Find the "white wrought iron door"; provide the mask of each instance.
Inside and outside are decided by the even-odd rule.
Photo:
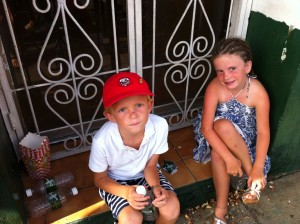
[[[102,114],[103,108],[101,96],[104,82],[111,75],[120,71],[133,71],[144,77],[149,83],[152,89],[156,93],[153,113],[163,116],[168,120],[171,130],[191,125],[193,118],[201,108],[203,89],[212,76],[212,68],[208,58],[216,40],[228,35],[232,4],[231,0],[128,0],[80,0],[10,1],[2,0],[2,10],[7,21],[1,30],[2,52],[0,69],[1,75],[1,96],[0,100],[1,110],[18,157],[18,144],[27,132],[33,132],[50,137],[52,159],[57,159],[89,150],[93,133],[99,129],[106,120]],[[12,61],[15,57],[20,65],[14,67]],[[30,9],[27,8],[30,2]]]

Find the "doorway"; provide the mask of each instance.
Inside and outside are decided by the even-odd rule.
[[[177,0],[175,5],[173,0],[111,0],[82,0],[74,1],[62,0],[40,1],[32,0],[8,1],[2,0],[1,9],[1,45],[4,63],[1,68],[5,74],[1,79],[1,110],[7,118],[6,125],[15,148],[16,155],[20,158],[18,144],[28,132],[48,136],[51,144],[51,159],[62,158],[89,150],[93,134],[107,121],[102,114],[103,108],[101,97],[103,84],[110,75],[122,71],[133,71],[144,77],[155,94],[155,104],[152,112],[166,118],[171,131],[192,125],[192,121],[201,107],[205,87],[214,75],[209,59],[212,48],[218,40],[228,36],[233,0]]]

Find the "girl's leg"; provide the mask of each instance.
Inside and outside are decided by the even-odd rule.
[[[221,119],[214,122],[214,129],[215,131],[225,144],[232,153],[241,161],[243,169],[246,173],[247,176],[249,176],[252,169],[252,164],[248,149],[246,144],[241,136],[237,131],[232,123],[228,120],[224,119]]]
[[[244,170],[247,176],[249,176],[251,172],[252,168],[252,164],[248,149],[246,144],[241,136],[237,131],[232,123],[228,120],[224,119],[221,119],[214,122],[214,129],[218,135],[226,145],[228,148],[232,153],[234,155],[241,161],[243,170]],[[259,199],[259,193],[254,193],[251,191],[249,192],[244,194],[242,198],[247,197],[247,203],[251,204],[252,203],[256,203]],[[244,200],[243,198],[244,203],[246,203]]]
[[[226,216],[227,214],[227,205],[229,190],[229,186],[230,180],[226,167],[224,160],[216,153],[212,149],[211,154],[212,160],[212,174],[215,188],[216,192],[216,200],[215,216],[219,219],[226,221],[225,215]]]
[[[171,191],[168,191],[169,196],[167,201],[166,205],[160,208],[159,209],[159,214],[156,220],[156,224],[175,224],[179,216],[180,210],[180,205],[177,197],[175,193]]]

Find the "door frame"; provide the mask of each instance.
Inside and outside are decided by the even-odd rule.
[[[11,81],[7,78],[10,77],[10,72],[7,60],[8,57],[5,54],[3,45],[1,41],[0,48],[1,52],[0,59],[2,63],[0,63],[0,73],[4,75],[0,75],[0,107],[7,130],[15,150],[18,159],[20,159],[19,147],[19,143],[24,136],[22,120],[19,116],[18,109],[14,99],[16,98],[15,93],[11,91],[10,85]],[[128,39],[133,41],[128,41],[129,67],[130,71],[136,72],[141,75],[143,74],[142,53],[142,4],[140,0],[127,0],[128,31]],[[245,38],[248,24],[248,20],[251,10],[252,4],[252,0],[232,0],[232,9],[230,12],[230,24],[228,24],[229,32],[226,34],[230,37],[238,37]],[[20,57],[17,51],[17,58],[20,60]],[[5,0],[2,0],[3,4],[7,4]]]

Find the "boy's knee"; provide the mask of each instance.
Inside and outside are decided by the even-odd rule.
[[[122,224],[123,223],[142,223],[143,219],[143,216],[141,212],[132,208],[131,206],[125,206],[127,207],[123,208],[118,216],[118,223]]]
[[[173,206],[174,205],[172,212],[173,210],[171,217],[173,219],[177,219],[179,217],[180,213],[180,203],[178,198],[176,197],[178,196],[174,196]]]
[[[175,193],[172,192],[168,200],[168,204],[167,202],[166,206],[162,207],[159,212],[163,217],[164,215],[164,219],[169,222],[172,223],[172,221],[177,220],[180,214],[180,204],[179,200],[175,194]]]

